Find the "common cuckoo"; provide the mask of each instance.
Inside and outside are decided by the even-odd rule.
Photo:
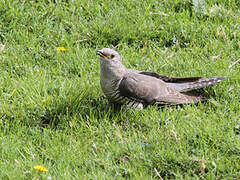
[[[206,78],[198,77],[176,78],[160,75],[154,72],[148,72],[130,69],[127,69],[123,64],[119,53],[112,49],[108,48],[104,48],[96,52],[100,57],[100,82],[102,90],[105,95],[110,102],[114,104],[122,105],[126,105],[132,108],[142,108],[148,105],[156,104],[163,105],[172,105],[181,104],[196,103],[204,99],[200,96],[187,95],[185,92],[201,88],[218,83],[226,77],[214,77]]]

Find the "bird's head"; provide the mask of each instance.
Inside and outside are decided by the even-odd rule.
[[[112,49],[108,48],[104,48],[102,49],[97,51],[97,55],[101,56],[100,57],[101,76],[104,77],[105,77],[105,79],[117,78],[121,78],[124,73],[127,69],[126,68],[123,64],[121,60],[121,58],[120,54],[116,51]]]
[[[120,61],[121,63],[121,58],[120,54],[116,51],[112,49],[108,48],[104,48],[102,49],[97,51],[97,55],[101,57],[100,58],[101,60],[112,61]]]

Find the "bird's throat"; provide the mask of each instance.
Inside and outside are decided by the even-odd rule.
[[[121,62],[102,61],[100,61],[101,76],[105,79],[110,79],[108,80],[115,79],[121,79],[125,73],[127,69],[126,68]]]

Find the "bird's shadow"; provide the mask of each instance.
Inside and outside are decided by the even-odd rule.
[[[70,121],[73,116],[81,117],[81,119],[85,119],[88,120],[90,116],[102,117],[104,113],[104,105],[106,100],[105,100],[103,96],[97,97],[94,98],[85,96],[80,98],[79,97],[78,95],[75,95],[75,98],[71,98],[71,101],[67,96],[65,99],[61,99],[61,101],[54,107],[49,109],[45,114],[45,115],[41,117],[41,123],[43,126],[47,126],[56,127],[61,123],[62,123],[62,119],[66,119],[67,116]]]
[[[140,121],[136,122],[134,120],[135,115],[135,111],[130,109],[129,111],[125,109],[120,106],[112,104],[109,104],[108,100],[103,96],[93,97],[83,96],[80,101],[76,95],[76,99],[71,100],[70,102],[68,98],[61,100],[61,103],[59,103],[41,117],[41,126],[44,128],[61,129],[70,127],[66,123],[71,124],[74,118],[77,118],[77,124],[87,124],[93,126],[97,126],[101,124],[107,123],[111,123],[124,127],[122,128],[131,126],[137,129],[143,129],[150,128],[148,125]]]

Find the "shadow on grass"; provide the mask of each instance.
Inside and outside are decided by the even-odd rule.
[[[104,113],[104,108],[106,101],[105,103],[104,98],[103,96],[99,97],[91,97],[91,95],[88,95],[84,93],[85,95],[80,94],[76,94],[70,98],[69,97],[63,98],[54,106],[50,107],[46,112],[46,114],[42,117],[41,118],[41,124],[44,126],[49,126],[53,128],[55,128],[59,123],[64,124],[66,123],[62,121],[70,121],[74,118],[78,118],[80,122],[83,118],[87,121],[92,117],[96,117],[97,119],[102,117]]]
[[[50,107],[46,113],[40,119],[40,126],[45,127],[49,127],[55,129],[60,129],[69,128],[69,124],[76,121],[78,125],[83,126],[92,126],[96,127],[101,126],[105,126],[110,124],[114,124],[117,126],[121,126],[121,128],[126,129],[132,128],[143,131],[147,130],[152,128],[145,122],[140,121],[142,120],[136,120],[136,116],[139,119],[144,113],[144,111],[140,111],[136,112],[132,111],[133,110],[126,111],[120,108],[109,104],[106,98],[103,96],[94,97],[91,93],[85,92],[87,93],[82,93],[69,96],[72,98],[67,97],[61,100],[54,106]]]

